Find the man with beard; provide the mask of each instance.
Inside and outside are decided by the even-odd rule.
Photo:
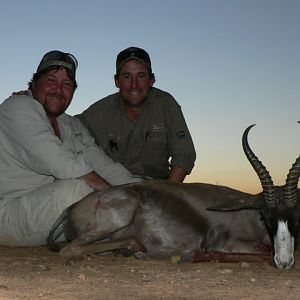
[[[193,142],[180,107],[174,98],[168,93],[154,87],[155,77],[152,71],[149,54],[143,48],[131,47],[120,52],[117,57],[116,64],[115,85],[119,88],[118,92],[96,102],[81,114],[77,116],[93,135],[97,144],[103,148],[106,154],[126,167],[134,174],[150,177],[156,179],[165,179],[176,182],[182,182],[192,170],[196,156]]]
[[[78,201],[94,190],[125,183],[140,181],[141,179],[133,175],[120,164],[115,162],[105,154],[103,150],[97,146],[87,130],[79,120],[65,113],[72,100],[73,95],[77,85],[75,77],[77,65],[77,59],[71,54],[55,50],[45,54],[40,63],[29,84],[27,95],[13,95],[4,101],[0,106],[0,244],[8,246],[37,246],[46,244],[46,240],[50,229],[60,214],[65,208]]]

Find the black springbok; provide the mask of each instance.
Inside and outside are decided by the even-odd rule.
[[[300,174],[300,155],[296,160],[289,172],[284,186],[274,186],[271,177],[265,167],[258,159],[248,145],[248,132],[255,125],[251,125],[245,131],[242,138],[243,148],[246,156],[260,179],[263,191],[255,195],[232,189],[228,187],[202,183],[185,183],[179,184],[166,181],[148,181],[114,187],[92,193],[65,210],[54,225],[48,237],[48,243],[51,250],[60,250],[55,241],[63,232],[66,239],[71,242],[59,252],[67,260],[87,254],[102,252],[124,248],[130,250],[138,257],[164,257],[179,255],[186,258],[191,257],[199,250],[205,253],[248,254],[264,254],[266,244],[273,250],[273,260],[278,269],[291,268],[294,264],[295,241],[299,228],[299,196],[298,182]]]

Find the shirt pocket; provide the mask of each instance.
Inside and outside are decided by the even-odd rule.
[[[149,157],[159,157],[163,158],[168,155],[168,136],[166,128],[160,128],[158,129],[153,129],[146,133],[145,142],[145,151]]]

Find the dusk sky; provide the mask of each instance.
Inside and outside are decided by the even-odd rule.
[[[181,106],[193,138],[197,153],[197,160],[192,174],[186,178],[186,182],[206,182],[228,186],[250,192],[259,192],[261,188],[257,177],[243,153],[241,142],[241,136],[246,127],[255,123],[249,134],[249,142],[255,153],[268,169],[276,185],[284,184],[288,171],[300,153],[300,126],[297,122],[300,118],[300,0],[155,0],[149,1],[125,0],[103,1],[89,0],[85,1],[73,0],[1,0],[0,21],[1,44],[0,103],[14,91],[25,89],[44,53],[56,49],[74,54],[79,62],[77,77],[79,85],[68,111],[71,115],[81,112],[97,100],[117,91],[113,79],[116,55],[122,50],[130,46],[137,46],[146,49],[151,57],[153,70],[156,76],[155,86],[172,94]]]

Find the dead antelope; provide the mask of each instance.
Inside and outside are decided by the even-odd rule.
[[[102,252],[124,248],[130,250],[138,257],[166,257],[176,255],[191,259],[197,249],[205,253],[248,254],[265,254],[265,246],[269,245],[272,249],[274,263],[279,269],[290,268],[294,265],[295,240],[299,229],[299,196],[298,182],[300,174],[300,155],[296,160],[289,172],[284,186],[274,186],[271,177],[265,167],[258,159],[248,145],[248,132],[255,125],[251,125],[245,131],[242,138],[244,152],[259,178],[263,191],[255,195],[250,194],[222,186],[200,183],[186,183],[178,184],[165,181],[149,181],[113,187],[108,189],[94,192],[65,210],[53,227],[48,238],[49,247],[53,250],[59,249],[54,242],[63,232],[66,239],[71,242],[59,252],[67,260],[86,254]]]

